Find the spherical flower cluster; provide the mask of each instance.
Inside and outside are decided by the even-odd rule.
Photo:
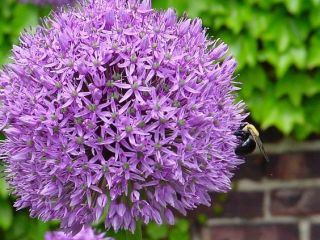
[[[75,1],[76,0],[20,0],[21,2],[26,3],[32,3],[38,5],[46,5],[61,6],[67,4],[69,4]]]
[[[1,147],[6,163],[7,178],[17,198],[15,205],[18,209],[30,207],[30,215],[45,220],[60,219],[62,229],[77,232],[85,225],[104,220],[106,228],[135,230],[137,220],[147,223],[152,220],[159,224],[165,222],[174,224],[173,208],[183,214],[201,204],[210,205],[209,192],[227,192],[230,188],[230,180],[233,170],[243,161],[233,152],[238,143],[234,133],[240,126],[245,116],[242,103],[235,103],[235,89],[232,76],[236,66],[235,60],[227,54],[227,45],[220,41],[208,39],[199,19],[178,19],[173,9],[159,12],[152,9],[149,0],[89,0],[79,7],[54,14],[32,33],[26,33],[21,36],[20,45],[13,48],[12,62],[0,74],[0,99],[2,103],[0,118],[7,139]]]
[[[104,237],[104,234],[98,234],[100,235],[95,234],[95,233],[92,228],[83,228],[79,233],[74,236],[70,236],[61,231],[51,232],[47,232],[45,235],[45,240],[113,240],[112,238],[108,238]]]

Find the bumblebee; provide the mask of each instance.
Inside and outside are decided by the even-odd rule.
[[[236,154],[240,156],[244,156],[253,152],[257,146],[262,154],[266,160],[267,161],[269,161],[269,159],[264,148],[260,138],[258,130],[251,124],[247,124],[242,128],[235,132],[235,136],[240,140],[240,144],[236,147],[235,152]]]

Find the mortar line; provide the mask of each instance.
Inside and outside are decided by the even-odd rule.
[[[268,220],[269,219],[271,218],[270,209],[271,205],[270,194],[271,194],[269,190],[267,190],[264,192],[263,199],[263,215],[264,219]]]
[[[258,218],[246,219],[238,217],[232,218],[222,218],[208,219],[206,226],[229,225],[228,224],[234,225],[247,224],[297,224],[301,221],[308,221],[312,223],[319,224],[320,224],[320,215],[313,215],[315,216],[310,216],[302,218],[303,217],[287,216],[271,216],[267,219],[263,218]]]
[[[310,222],[306,220],[301,220],[299,223],[299,234],[300,240],[310,240]]]
[[[297,188],[301,189],[311,187],[319,187],[320,189],[320,179],[308,179],[290,180],[286,181],[280,180],[273,180],[263,179],[263,180],[259,182],[247,179],[237,180],[237,186],[236,190],[239,191],[243,192],[264,191],[265,191],[283,188]]]

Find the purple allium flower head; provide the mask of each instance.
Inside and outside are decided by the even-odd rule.
[[[39,5],[46,5],[61,6],[67,4],[69,4],[76,1],[77,0],[20,0],[21,2],[26,3],[31,3]]]
[[[0,117],[7,139],[1,146],[6,158],[8,180],[18,198],[15,205],[18,209],[30,207],[31,216],[45,220],[61,219],[61,228],[75,232],[97,220],[104,220],[106,228],[112,227],[116,231],[121,228],[134,230],[136,221],[174,224],[173,208],[184,214],[201,204],[210,205],[209,192],[225,192],[229,190],[232,172],[242,161],[233,153],[238,141],[233,133],[238,129],[246,115],[243,111],[243,103],[235,103],[233,75],[236,65],[235,59],[227,55],[228,46],[221,41],[209,39],[199,19],[178,19],[173,9],[159,12],[153,10],[149,0],[89,0],[80,7],[55,14],[33,32],[21,35],[20,45],[13,48],[12,63],[5,67],[0,77],[2,107]]]
[[[68,235],[61,231],[51,232],[47,232],[45,235],[45,240],[113,240],[112,238],[108,238],[104,237],[104,234],[98,234],[100,235],[95,234],[95,233],[92,228],[83,228],[79,233],[74,236],[72,236]]]

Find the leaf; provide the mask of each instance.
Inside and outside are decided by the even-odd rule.
[[[207,223],[208,219],[208,216],[206,214],[200,213],[197,215],[197,220],[199,224],[203,225]]]
[[[36,7],[28,4],[17,4],[13,10],[13,18],[11,26],[11,40],[13,41],[20,35],[22,31],[28,27],[33,26],[35,26],[38,22],[38,11]]]
[[[276,44],[278,52],[283,52],[292,44],[298,46],[302,45],[308,36],[309,30],[309,25],[308,20],[302,17],[289,17],[285,15],[287,14],[280,9],[276,10],[272,17],[270,17],[267,30],[265,32],[261,37],[264,41],[274,41]]]
[[[153,8],[158,9],[165,9],[169,7],[169,5],[168,0],[153,0],[152,3]]]
[[[276,69],[276,74],[278,78],[279,78],[283,77],[285,73],[286,73],[290,66],[292,62],[292,61],[291,57],[289,53],[285,53],[278,56],[278,62],[273,64]]]
[[[308,58],[308,62],[307,64],[309,69],[311,69],[320,66],[320,31],[319,31],[312,35],[310,42],[310,45],[308,51],[308,55],[307,60]]]
[[[320,5],[320,0],[311,0],[314,6],[316,6]]]
[[[257,67],[251,68],[246,68],[242,71],[240,73],[239,80],[242,84],[240,85],[241,89],[241,94],[245,97],[250,97],[252,93],[258,89],[263,90],[266,88],[267,80],[268,82],[267,76],[264,71],[262,67],[259,65],[255,66]]]
[[[290,38],[289,34],[288,29],[284,27],[281,31],[282,31],[282,32],[277,39],[276,44],[277,42],[278,51],[281,52],[285,51],[288,47],[290,43]]]
[[[229,5],[224,2],[222,2],[219,0],[206,0],[206,5],[210,15],[212,16],[221,15],[227,15],[229,11]],[[195,5],[199,1],[189,0],[189,2],[193,2]]]
[[[274,44],[270,42],[265,42],[263,48],[258,56],[260,62],[262,62],[266,61],[272,65],[275,69],[276,74],[277,78],[282,78],[288,70],[293,63],[297,68],[302,69],[306,67],[306,63],[308,58],[307,55],[307,51],[305,47],[306,46],[295,47],[293,46],[285,51],[286,52],[279,53],[276,48]]]
[[[307,18],[301,16],[297,16],[293,18],[293,17],[287,19],[288,23],[290,38],[291,42],[296,46],[299,46],[303,44],[306,40],[308,36],[310,29],[310,24]]]
[[[279,55],[276,48],[274,43],[269,41],[265,41],[264,43],[263,41],[263,47],[260,51],[260,54],[257,56],[259,61],[262,62],[267,62],[273,65],[276,63]]]
[[[116,232],[113,230],[112,229],[107,231],[108,236],[112,237],[117,240],[140,240],[144,239],[142,237],[141,224],[142,223],[138,222],[136,224],[136,229],[134,233],[132,235],[131,231],[127,230],[120,230]]]
[[[284,51],[289,46],[290,42],[289,32],[288,23],[286,19],[284,18],[285,14],[282,10],[277,10],[270,16],[272,17],[267,18],[268,22],[268,27],[264,33],[261,37],[263,40],[268,41],[274,41],[276,44],[278,51]]]
[[[251,7],[248,6],[239,1],[230,1],[229,4],[229,12],[226,18],[225,24],[233,33],[238,34],[239,34],[244,25],[244,23],[251,20]]]
[[[188,221],[185,219],[177,219],[176,223],[175,228],[181,231],[182,232],[188,232],[189,230],[189,225],[190,225]]]
[[[302,98],[305,96],[311,97],[312,96],[319,92],[320,88],[316,86],[312,80],[307,74],[299,72],[295,72],[291,71],[292,72],[287,73],[283,78],[276,82],[275,94],[277,98],[280,98],[284,96],[288,96],[291,101],[292,104],[297,107],[301,106]]]
[[[292,61],[298,69],[302,69],[305,68],[307,60],[307,51],[305,46],[304,45],[300,47],[294,47],[290,49],[290,55],[292,59]]]
[[[264,129],[265,129],[269,127],[274,126],[281,130],[285,135],[288,135],[294,128],[295,124],[302,124],[305,122],[303,110],[302,108],[297,108],[292,105],[287,99],[279,99],[272,108],[270,108],[268,113],[262,121],[260,126]]]
[[[273,64],[276,69],[276,74],[278,78],[279,78],[283,77],[290,67],[293,64],[300,69],[302,69],[305,67],[307,59],[307,52],[304,46],[302,46],[298,48],[291,48],[286,51],[278,56],[278,61],[275,61]]]
[[[310,134],[314,132],[313,126],[309,124],[302,124],[304,125],[299,125],[295,126],[294,131],[294,136],[299,140],[303,140],[307,138]]]
[[[287,8],[289,12],[293,14],[297,14],[300,13],[302,3],[301,0],[286,0],[284,1]]]
[[[315,109],[320,109],[320,96],[319,94],[315,96],[310,98],[305,99],[303,103],[304,107],[303,109],[305,117],[307,120],[302,124],[295,127],[295,136],[300,139],[304,139],[309,135],[312,133],[320,133],[320,120],[319,116],[315,113]]]
[[[169,7],[175,8],[180,15],[187,11],[188,7],[188,1],[180,1],[172,0],[168,0],[168,3]]]
[[[0,178],[0,198],[5,199],[8,197],[8,187],[4,179],[2,178]],[[0,167],[1,171],[3,170]]]
[[[27,216],[26,212],[22,211],[20,211],[14,216],[14,220],[11,227],[9,232],[8,233],[8,239],[27,239],[26,237],[29,227],[29,219]]]
[[[254,121],[261,123],[268,115],[273,107],[277,102],[277,98],[274,96],[273,91],[273,85],[269,82],[267,87],[268,91],[254,91],[249,97],[244,99],[244,100],[248,107],[252,117]]]
[[[168,234],[168,230],[169,230],[167,225],[163,224],[164,225],[156,225],[158,224],[151,222],[153,223],[148,224],[146,228],[147,235],[152,239],[150,240],[156,240],[165,238]]]
[[[268,24],[272,15],[269,11],[262,10],[257,8],[255,8],[252,12],[252,20],[247,23],[247,27],[249,32],[252,37],[257,38],[263,35],[263,34],[266,30],[268,28]]]
[[[315,28],[315,29],[320,27],[320,20],[319,15],[320,9],[320,5],[317,5],[317,6],[310,8],[309,15],[309,20],[313,28]]]
[[[5,199],[0,198],[0,228],[4,230],[8,230],[11,225],[13,219],[13,215],[12,211],[11,206],[8,200],[3,200]]]
[[[248,65],[252,67],[255,66],[257,58],[257,41],[253,38],[248,35],[243,34],[238,37],[231,33],[226,31],[224,31],[218,36],[229,45],[231,54],[234,55],[237,61],[238,65],[238,70],[242,69],[245,65]]]
[[[193,17],[197,17],[199,16],[208,10],[208,0],[195,1],[189,0],[188,3],[188,9],[186,9],[189,15]],[[212,18],[211,21],[212,23]],[[209,17],[208,19],[210,19]]]
[[[34,240],[43,239],[43,238],[45,234],[49,229],[49,224],[47,223],[42,222],[38,220],[32,219],[34,220],[29,221],[29,226],[28,230],[27,239]]]
[[[187,220],[183,219],[177,219],[176,225],[174,227],[169,233],[169,240],[178,240],[176,239],[183,240],[190,240],[189,235],[189,223]]]
[[[259,5],[260,8],[269,10],[272,7],[281,0],[270,0],[266,1],[256,0],[244,0],[247,2],[251,2],[251,4],[254,3],[258,5]]]

